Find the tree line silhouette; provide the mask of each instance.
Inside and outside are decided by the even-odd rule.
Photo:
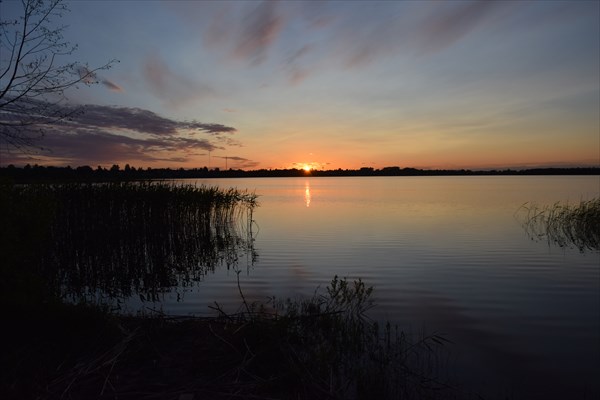
[[[246,170],[234,169],[222,170],[218,168],[210,169],[206,167],[188,169],[180,168],[176,169],[166,168],[137,168],[128,164],[121,168],[117,163],[108,168],[99,166],[95,169],[87,165],[74,168],[70,166],[65,167],[33,165],[28,164],[22,168],[11,165],[0,167],[0,179],[23,183],[41,181],[99,181],[122,180],[169,179],[210,178],[268,177],[304,177],[308,176],[323,177],[350,176],[478,176],[501,175],[600,175],[600,167],[558,168],[509,169],[497,170],[477,170],[461,169],[457,170],[404,168],[394,166],[377,169],[370,167],[365,167],[358,169],[315,170],[307,171],[300,169],[268,169]]]

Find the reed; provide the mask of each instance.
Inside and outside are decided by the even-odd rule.
[[[156,300],[162,291],[177,285],[186,286],[203,279],[204,275],[219,265],[232,266],[236,261],[239,251],[250,249],[254,257],[252,246],[252,209],[257,206],[256,194],[229,189],[158,182],[113,182],[99,184],[85,183],[9,186],[3,187],[1,193],[3,219],[2,236],[6,252],[11,254],[11,264],[20,266],[42,280],[54,294],[72,301],[110,299],[139,295],[141,299]]]
[[[549,243],[553,243],[562,247],[575,246],[581,251],[590,250],[600,250],[600,198],[583,201],[576,205],[556,203],[551,206],[542,206],[527,203],[520,208],[526,212],[523,221],[523,227],[532,238],[537,240],[546,239]]]

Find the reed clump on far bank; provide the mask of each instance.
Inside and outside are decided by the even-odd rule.
[[[526,211],[523,226],[532,238],[541,239],[546,238],[550,243],[554,243],[562,247],[574,245],[580,250],[600,250],[600,198],[582,201],[577,205],[556,203],[551,206],[541,206],[534,204],[525,204],[522,208]]]

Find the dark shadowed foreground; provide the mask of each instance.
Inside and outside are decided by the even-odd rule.
[[[412,341],[390,326],[380,326],[366,317],[372,290],[359,280],[351,282],[335,277],[324,293],[305,300],[274,299],[264,304],[247,303],[238,280],[241,305],[239,312],[229,315],[215,302],[213,318],[180,318],[162,315],[131,317],[113,314],[115,302],[107,301],[137,295],[152,299],[173,286],[192,284],[218,264],[239,272],[236,261],[238,248],[251,248],[252,209],[256,204],[256,196],[232,190],[153,183],[113,183],[107,184],[5,185],[0,192],[2,264],[2,297],[6,310],[2,348],[1,398],[82,399],[181,399],[270,398],[310,399],[321,398],[442,398],[458,396],[442,377],[443,364],[436,358],[445,339],[435,334]]]
[[[215,304],[218,317],[202,319],[160,316],[143,318],[117,317],[86,306],[61,306],[37,315],[22,315],[16,319],[4,351],[7,373],[2,377],[6,395],[11,398],[126,399],[224,399],[236,398],[333,399],[370,399],[375,398],[438,399],[471,397],[451,387],[442,377],[444,368],[439,359],[445,339],[435,334],[411,343],[403,334],[388,325],[381,327],[363,315],[371,305],[370,296],[372,290],[359,280],[351,283],[335,277],[324,293],[303,301],[278,301],[273,298],[269,304],[248,304],[241,293],[243,305],[239,313],[227,315]]]

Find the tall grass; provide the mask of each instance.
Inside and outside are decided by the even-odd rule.
[[[316,291],[311,298],[298,300],[270,298],[267,304],[259,303],[247,304],[242,293],[244,305],[238,314],[227,314],[217,306],[221,321],[234,326],[229,331],[235,333],[224,338],[241,356],[239,367],[230,369],[233,374],[247,373],[244,385],[254,384],[257,391],[265,389],[268,393],[283,385],[292,398],[370,399],[375,398],[387,399],[396,398],[411,399],[444,398],[454,391],[447,383],[441,364],[434,359],[447,339],[437,334],[422,337],[414,341],[388,323],[382,326],[368,318],[367,312],[373,305],[371,297],[373,290],[360,279],[350,282],[335,276],[324,293]]]
[[[3,237],[10,243],[19,243],[15,249],[7,248],[16,264],[32,250],[37,256],[28,263],[28,268],[43,278],[57,295],[68,297],[75,301],[99,296],[124,297],[139,294],[142,299],[155,300],[165,289],[178,285],[188,285],[203,279],[205,274],[221,264],[229,266],[236,262],[240,248],[252,250],[251,225],[253,208],[257,206],[256,195],[232,189],[225,190],[213,187],[186,185],[158,182],[117,182],[101,184],[81,183],[45,185],[6,186],[2,188],[2,211],[8,223],[2,227]]]
[[[526,214],[523,220],[523,226],[531,237],[537,239],[547,239],[549,243],[553,243],[562,247],[569,246],[576,246],[580,251],[589,250],[600,250],[600,197],[586,201],[582,201],[577,205],[556,203],[551,206],[541,206],[534,204],[526,204],[521,207]]]

